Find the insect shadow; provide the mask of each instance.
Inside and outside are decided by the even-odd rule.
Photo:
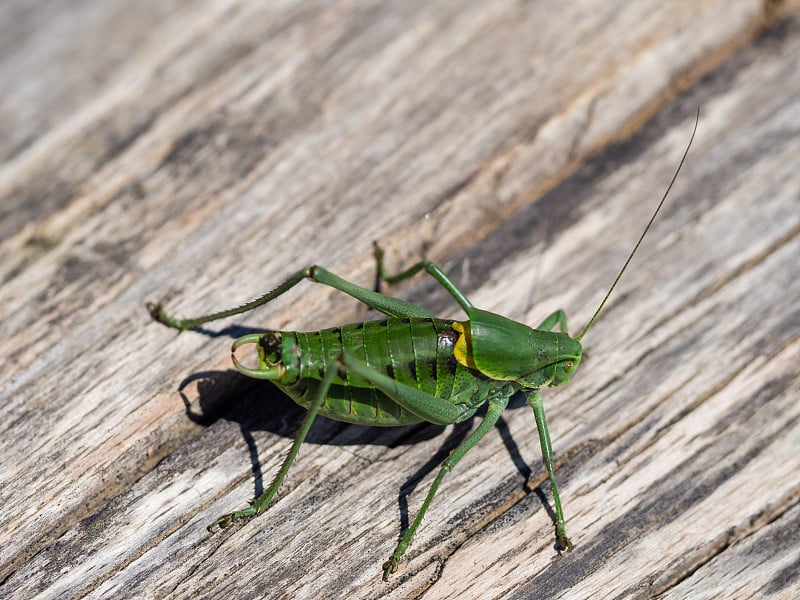
[[[236,422],[248,448],[252,467],[255,498],[264,492],[264,477],[254,432],[267,431],[290,440],[294,438],[306,411],[273,385],[245,377],[234,368],[222,371],[209,370],[193,373],[180,382],[178,389],[184,403],[186,415],[193,422],[208,427],[220,419]],[[316,444],[351,446],[355,444],[380,445],[391,448],[409,446],[441,436],[447,427],[428,423],[387,428],[348,424],[328,419],[318,419],[313,424],[306,441]],[[484,408],[471,418],[454,425],[435,453],[400,485],[397,498],[400,517],[400,536],[410,526],[408,498],[427,477],[437,470],[450,453],[464,441],[473,428],[474,420],[483,416]],[[532,470],[522,457],[505,420],[501,417],[495,426],[513,464],[522,478],[522,486],[526,493],[535,493],[550,516],[554,513],[542,489],[529,486]],[[269,330],[236,325],[216,331],[203,328],[194,330],[212,338],[225,337],[237,338],[250,333],[262,333]],[[509,408],[528,407],[522,393],[511,398]],[[189,400],[184,390],[192,384],[196,385],[198,401],[194,406]],[[267,482],[271,480],[272,473],[266,473]]]

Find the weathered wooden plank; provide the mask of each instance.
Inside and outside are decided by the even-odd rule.
[[[472,11],[457,2],[352,5],[332,3],[233,7],[190,3],[171,13],[129,12],[124,4],[83,5],[73,20],[31,4],[29,34],[15,39],[0,72],[9,119],[2,121],[2,277],[3,472],[0,559],[3,594],[11,597],[259,595],[274,597],[563,597],[707,594],[722,585],[779,596],[799,587],[786,569],[797,546],[782,539],[760,557],[739,549],[797,508],[798,488],[798,288],[798,97],[794,61],[800,44],[796,17],[772,29],[671,104],[666,101],[746,40],[763,19],[759,3],[573,3],[564,15],[546,6],[492,1]],[[320,422],[270,514],[233,532],[207,537],[203,528],[213,517],[241,505],[269,479],[302,413],[277,393],[229,374],[226,335],[175,334],[148,322],[142,303],[159,297],[186,314],[224,306],[260,293],[297,267],[315,260],[354,280],[369,282],[371,238],[382,238],[394,265],[424,253],[444,263],[476,304],[533,323],[561,305],[569,311],[573,332],[583,325],[641,230],[688,137],[696,105],[704,107],[700,134],[673,196],[609,308],[586,339],[589,357],[570,387],[545,394],[575,552],[559,559],[552,550],[552,528],[535,489],[544,479],[530,411],[509,410],[496,434],[478,446],[446,481],[398,577],[382,585],[378,567],[392,550],[404,513],[403,489],[413,515],[437,465],[467,429],[417,428],[381,431]],[[240,322],[258,326],[311,328],[366,316],[352,302],[311,285]],[[446,294],[423,280],[396,291],[445,313],[456,314]],[[22,64],[39,76],[21,88],[11,85]],[[51,37],[38,32],[48,22],[57,23]],[[41,96],[55,84],[60,102]],[[187,376],[186,402],[175,390]]]
[[[736,539],[729,547],[671,590],[666,597],[683,598],[717,598],[725,596],[748,597],[774,597],[778,596],[793,597],[797,587],[797,566],[800,559],[800,547],[797,543],[797,530],[800,519],[800,507],[796,503],[770,523],[755,522],[752,535],[743,536],[737,532]]]

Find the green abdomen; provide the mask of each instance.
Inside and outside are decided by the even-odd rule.
[[[439,398],[450,399],[453,395],[482,397],[483,388],[491,385],[455,360],[453,349],[459,334],[453,330],[451,320],[419,318],[391,318],[386,320],[357,323],[315,332],[280,332],[281,358],[287,372],[275,384],[302,406],[307,408],[326,371],[343,352],[364,362],[372,368],[400,382],[417,388]],[[336,420],[361,424],[390,426],[417,423],[424,420],[399,406],[363,378],[339,369],[319,414]]]

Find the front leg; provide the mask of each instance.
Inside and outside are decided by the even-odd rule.
[[[555,523],[556,535],[559,545],[568,552],[572,550],[573,544],[567,536],[565,528],[565,522],[555,475],[552,446],[541,396],[541,392],[539,388],[531,390],[526,390],[525,393],[529,404],[533,410],[536,422],[544,464],[549,477],[555,508],[556,516]]]

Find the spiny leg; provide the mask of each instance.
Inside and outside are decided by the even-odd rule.
[[[404,532],[391,557],[383,564],[383,580],[386,581],[397,568],[400,560],[411,543],[415,534],[445,475],[450,472],[471,448],[492,429],[509,401],[509,396],[504,396],[490,399],[486,414],[478,426],[450,455],[442,464],[439,472],[434,480],[422,505],[416,517],[408,529]]]
[[[181,330],[193,329],[204,323],[247,312],[270,302],[288,291],[304,279],[330,286],[344,292],[372,308],[392,317],[434,317],[432,313],[409,302],[387,296],[351,283],[316,265],[310,265],[294,274],[270,292],[240,306],[198,317],[182,319],[168,315],[158,303],[148,303],[147,308],[153,318],[167,326]]]
[[[376,283],[375,288],[379,291],[381,281],[393,284],[411,277],[417,273],[423,270],[425,271],[440,283],[465,311],[472,307],[472,304],[466,297],[435,263],[426,260],[418,262],[407,269],[395,275],[388,275],[385,268],[383,259],[384,255],[383,251],[377,242],[373,242],[374,253],[377,265]]]
[[[566,534],[564,517],[554,471],[552,446],[545,416],[540,389],[535,389],[526,393],[528,402],[533,409],[540,441],[544,465],[549,476],[556,514],[555,526],[557,539],[560,547],[571,552],[573,545]]]
[[[368,381],[397,404],[425,421],[433,424],[444,425],[460,422],[476,411],[459,407],[454,401],[436,397],[414,386],[403,383],[371,367],[362,361],[348,355],[343,355],[340,359],[344,368]]]
[[[300,449],[320,408],[324,402],[337,370],[331,366],[327,370],[295,438],[290,450],[268,488],[259,496],[251,501],[250,506],[242,510],[232,512],[221,517],[208,526],[208,530],[213,533],[216,527],[225,528],[237,520],[246,519],[259,515],[268,509],[275,495],[280,487]]]
[[[297,272],[273,290],[255,299],[240,306],[193,318],[178,318],[168,315],[163,309],[160,303],[154,303],[148,302],[146,306],[152,318],[165,325],[182,331],[195,328],[204,323],[247,312],[268,303],[286,292],[308,276],[308,268]]]
[[[460,422],[465,416],[455,404],[452,397],[449,401],[432,396],[415,388],[396,381],[371,368],[366,364],[350,356],[341,356],[343,367],[362,377],[374,385],[396,403],[430,422],[442,424]],[[442,480],[474,445],[491,430],[509,402],[510,394],[496,395],[489,398],[487,412],[480,424],[451,454],[442,464],[415,519],[402,536],[392,556],[383,566],[385,581],[396,570],[400,560],[410,544]]]
[[[320,409],[326,398],[338,368],[360,375],[375,385],[400,405],[429,422],[444,424],[455,422],[462,416],[462,411],[450,402],[432,396],[413,387],[399,382],[371,369],[368,365],[351,357],[340,355],[338,361],[325,367],[325,373],[289,452],[276,475],[265,492],[251,502],[250,507],[227,514],[214,521],[208,528],[212,532],[216,527],[225,528],[235,521],[256,516],[267,510],[286,476]],[[254,340],[240,338],[233,346],[234,352],[242,340],[246,342],[253,341],[259,336],[253,335]]]

